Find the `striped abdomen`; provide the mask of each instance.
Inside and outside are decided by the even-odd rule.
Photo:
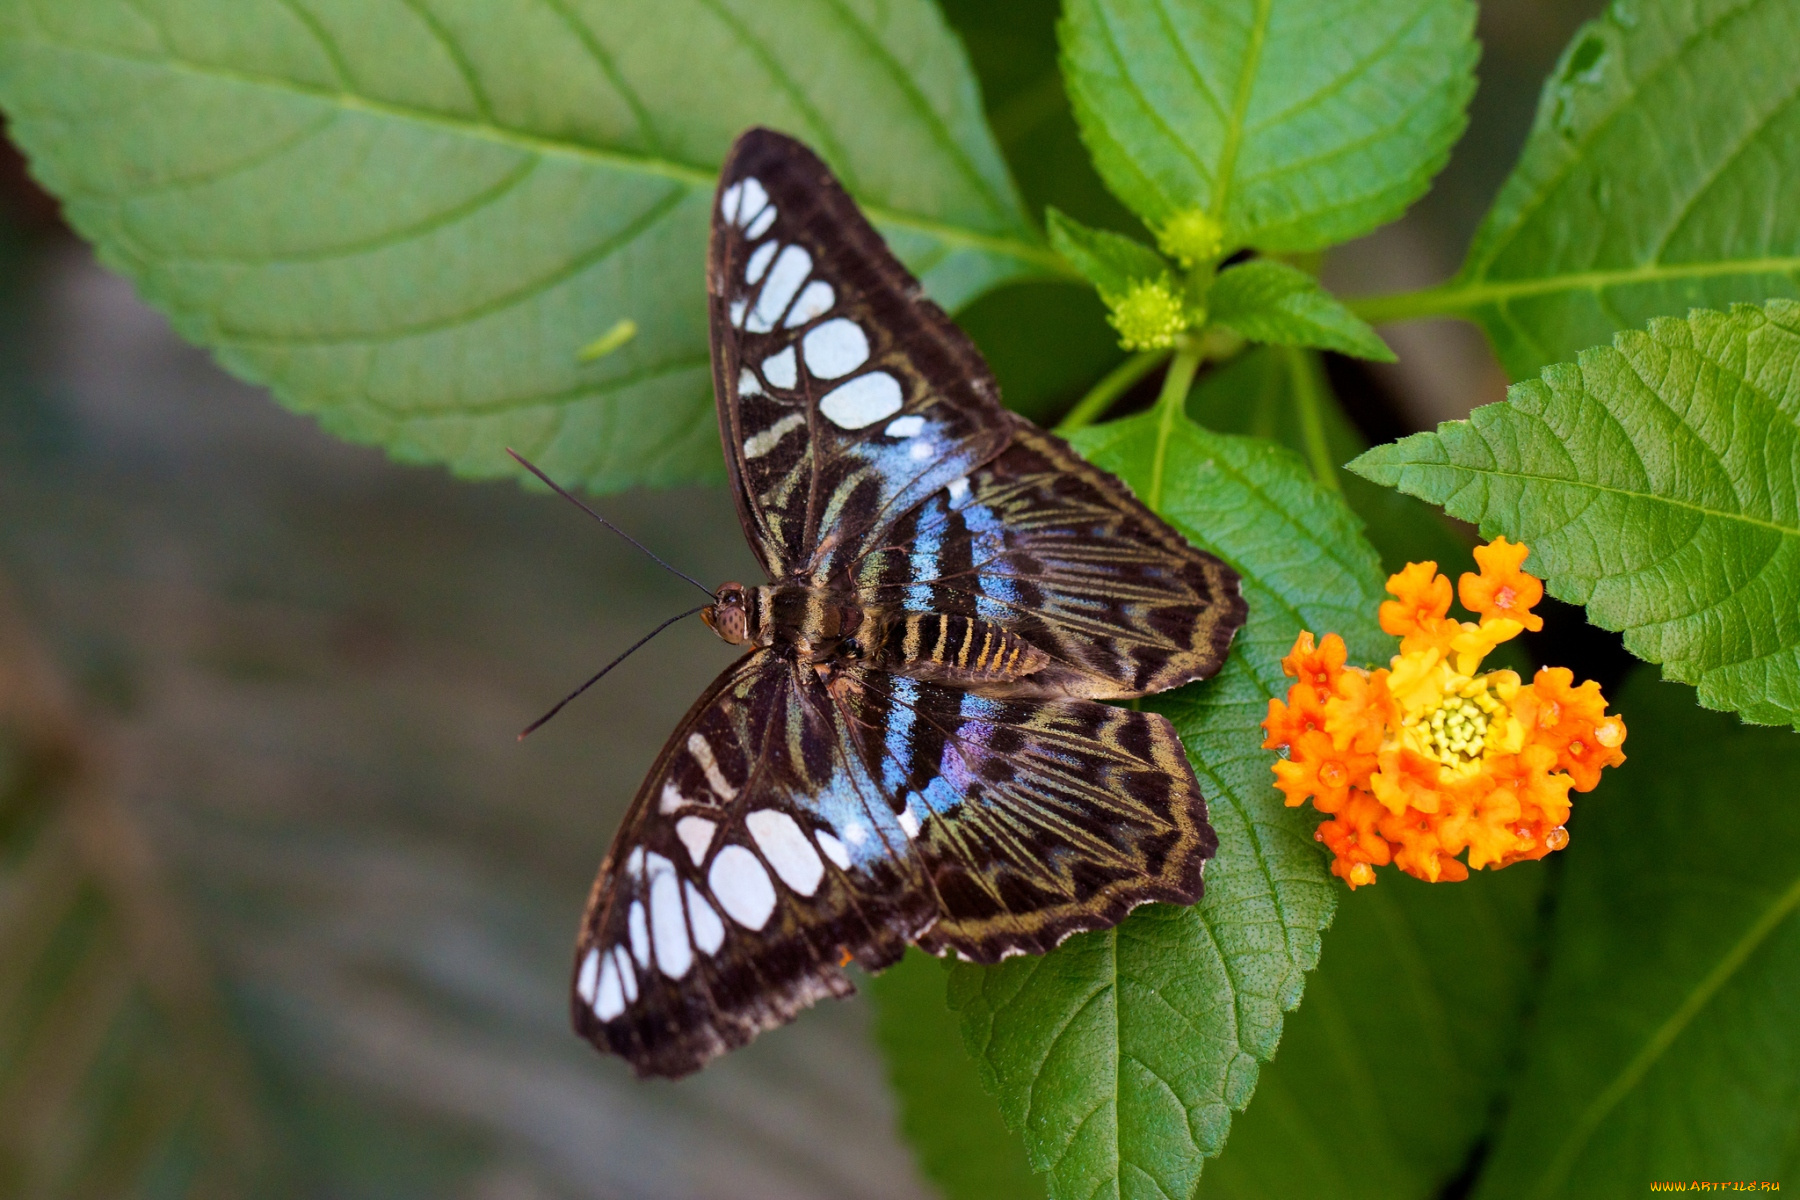
[[[960,684],[974,684],[1022,678],[1041,670],[1050,660],[1046,653],[996,624],[973,618],[931,613],[906,615],[885,628],[874,665],[891,673]]]

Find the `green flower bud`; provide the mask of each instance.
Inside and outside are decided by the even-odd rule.
[[[1178,214],[1169,220],[1158,233],[1159,244],[1165,253],[1190,270],[1202,264],[1212,262],[1219,258],[1224,248],[1224,229],[1220,222],[1199,209],[1192,209]]]
[[[1183,303],[1170,281],[1165,276],[1154,280],[1134,280],[1123,295],[1103,297],[1109,306],[1109,321],[1119,333],[1122,346],[1130,351],[1173,347],[1176,337],[1188,326]]]

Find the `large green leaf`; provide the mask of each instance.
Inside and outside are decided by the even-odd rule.
[[[1546,870],[1526,863],[1500,872],[1479,872],[1462,884],[1430,885],[1396,872],[1343,898],[1325,942],[1322,963],[1307,981],[1306,1003],[1288,1020],[1279,1056],[1263,1069],[1254,1102],[1236,1123],[1224,1155],[1208,1169],[1199,1195],[1206,1200],[1332,1197],[1341,1200],[1429,1200],[1460,1172],[1486,1127],[1522,1030],[1520,1019],[1538,936],[1537,906]]]
[[[1679,681],[1697,684],[1703,705],[1736,710],[1754,722],[1800,724],[1800,303],[1773,300],[1764,310],[1749,306],[1652,322],[1648,332],[1630,332],[1511,389],[1508,401],[1478,408],[1470,417],[1371,451],[1351,465],[1366,477],[1443,505],[1449,513],[1531,546],[1531,565],[1558,597],[1587,605],[1590,619],[1605,628],[1624,630],[1626,647]]]
[[[964,1047],[955,1014],[946,1005],[947,964],[914,949],[900,963],[872,979],[867,988],[876,1008],[875,1033],[900,1110],[900,1128],[925,1174],[948,1200],[1037,1200],[1045,1195],[1043,1182],[1029,1170],[1018,1136],[1006,1128],[994,1101],[983,1089],[977,1069]]]
[[[1069,0],[1061,30],[1064,73],[1074,111],[1101,175],[1125,204],[1158,229],[1179,213],[1200,209],[1223,226],[1224,250],[1246,245],[1269,250],[1312,250],[1350,239],[1396,216],[1425,190],[1465,125],[1464,109],[1474,87],[1473,4],[1457,0]]]
[[[1475,238],[1459,278],[1432,293],[1361,308],[1369,319],[1425,310],[1466,312],[1485,326],[1512,378],[1519,379],[1658,315],[1800,293],[1800,210],[1791,202],[1800,180],[1800,9],[1790,0],[1628,0],[1579,31],[1545,86],[1534,127],[1521,158]]]
[[[716,165],[739,129],[762,122],[799,134],[825,154],[934,296],[953,308],[1004,279],[1057,270],[1025,217],[987,129],[964,55],[928,0],[59,0],[0,0],[0,100],[39,177],[64,200],[69,219],[189,337],[214,348],[222,362],[343,435],[476,475],[510,470],[502,445],[518,445],[554,474],[599,488],[711,478],[720,472],[708,359],[702,258]],[[643,332],[600,361],[580,362],[579,350],[627,318]]]
[[[1194,908],[1147,906],[1114,930],[1077,936],[1050,954],[987,968],[960,964],[952,974],[951,1000],[1008,1125],[1023,1132],[1029,1157],[1057,1197],[1188,1195],[1204,1160],[1224,1147],[1233,1109],[1243,1109],[1280,1037],[1283,1013],[1297,1004],[1336,899],[1306,814],[1285,808],[1271,784],[1271,754],[1258,749],[1268,699],[1287,684],[1278,664],[1299,628],[1341,631],[1362,659],[1381,654],[1384,640],[1373,620],[1381,585],[1375,557],[1339,496],[1315,484],[1294,454],[1261,440],[1209,434],[1179,415],[1168,424],[1155,412],[1084,431],[1077,443],[1088,456],[1145,493],[1162,456],[1162,512],[1190,538],[1225,557],[1243,574],[1251,615],[1219,677],[1146,703],[1174,720],[1199,775],[1221,846],[1207,870],[1205,898]]]
[[[1476,1194],[1482,1198],[1641,1197],[1656,1180],[1800,1181],[1800,1021],[1795,1021],[1794,998],[1800,991],[1800,742],[1788,732],[1744,728],[1731,718],[1695,710],[1691,691],[1662,685],[1640,671],[1617,700],[1630,725],[1629,760],[1601,790],[1578,806],[1528,1064],[1510,1103],[1510,1115]]]

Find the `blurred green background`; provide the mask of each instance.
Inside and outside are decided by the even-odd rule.
[[[470,484],[336,441],[220,371],[92,260],[8,150],[0,192],[0,1195],[110,1194],[135,1179],[147,1194],[284,1194],[355,1197],[917,1197],[929,1194],[898,1135],[863,1001],[826,1005],[680,1084],[641,1084],[568,1033],[566,992],[571,939],[594,869],[643,772],[678,717],[731,653],[695,620],[666,634],[523,746],[513,733],[654,622],[688,604],[688,591],[557,500],[502,483]],[[1469,133],[1435,190],[1406,220],[1336,254],[1325,274],[1345,295],[1419,285],[1446,277],[1524,136],[1542,76],[1592,3],[1506,0],[1483,7],[1481,83]],[[1052,4],[946,3],[982,78],[990,115],[1033,212],[1049,201],[1096,223],[1124,219],[1085,166],[1053,68]],[[1036,284],[988,296],[964,315],[1016,405],[1047,420],[1118,358],[1089,293]],[[1401,364],[1336,370],[1351,415],[1379,441],[1498,398],[1505,380],[1472,327],[1430,323],[1390,330]],[[685,570],[710,581],[756,573],[724,491],[674,491],[609,497],[604,510]]]

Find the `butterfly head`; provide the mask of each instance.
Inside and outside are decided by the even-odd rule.
[[[740,583],[728,582],[720,587],[715,595],[714,604],[702,610],[701,615],[704,622],[728,644],[741,645],[751,641],[751,590]]]

